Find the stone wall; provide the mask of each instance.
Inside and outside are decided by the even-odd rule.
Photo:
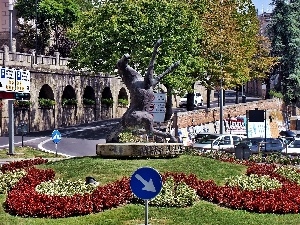
[[[267,100],[263,100],[252,102],[238,104],[234,105],[224,106],[223,109],[223,117],[224,119],[228,117],[228,113],[232,117],[237,117],[242,115],[246,115],[246,110],[254,110],[256,107],[260,110],[265,110],[277,112],[281,112],[285,111],[285,105],[281,100],[277,99],[271,99]],[[177,124],[179,128],[183,128],[195,125],[204,124],[216,121],[218,121],[220,117],[220,108],[211,108],[209,109],[202,109],[193,111],[185,112],[178,112],[177,115],[178,119],[177,120]]]

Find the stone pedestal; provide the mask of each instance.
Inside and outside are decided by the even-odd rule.
[[[103,144],[96,144],[96,153],[98,156],[107,157],[117,158],[122,157],[148,157],[146,158],[155,157],[175,157],[183,153],[183,144],[179,143],[107,143]]]

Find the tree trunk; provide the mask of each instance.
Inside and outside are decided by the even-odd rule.
[[[195,109],[194,104],[194,83],[192,84],[192,88],[193,92],[192,93],[188,93],[187,96],[187,105],[186,107],[187,111],[193,111]]]
[[[211,95],[211,89],[207,88],[207,108],[210,108],[212,106],[210,105],[211,101],[210,97]]]
[[[165,121],[170,120],[171,117],[173,112],[172,107],[173,107],[172,96],[172,88],[169,86],[165,85],[165,86],[167,89],[167,97],[166,106]]]
[[[226,101],[225,96],[225,89],[223,89],[223,106],[225,106],[225,99]]]
[[[235,95],[236,93],[235,98],[235,104],[239,104],[239,86],[236,86],[236,91]]]
[[[270,99],[270,93],[269,95],[270,87],[270,78],[268,77],[269,78],[265,79],[266,88],[265,99]]]

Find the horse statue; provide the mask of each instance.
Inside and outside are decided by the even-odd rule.
[[[158,48],[162,43],[162,39],[159,39],[154,46],[151,59],[145,75],[144,77],[134,69],[128,65],[130,55],[126,54],[117,62],[116,66],[119,75],[129,91],[131,99],[129,107],[122,117],[120,122],[117,126],[112,129],[111,133],[107,136],[106,141],[108,143],[118,143],[118,135],[124,130],[130,128],[135,129],[140,128],[138,129],[144,128],[147,134],[152,134],[164,138],[170,138],[170,142],[176,143],[177,139],[169,133],[160,131],[154,128],[153,123],[154,125],[153,116],[149,112],[150,105],[154,99],[154,94],[153,89],[159,82],[163,77],[170,73],[178,67],[179,61],[173,64],[164,72],[155,78],[153,77],[154,69],[154,65],[155,59],[158,53]]]

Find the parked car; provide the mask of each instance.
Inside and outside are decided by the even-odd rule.
[[[288,144],[287,148],[282,151],[284,153],[291,154],[295,153],[293,154],[299,154],[300,152],[300,138],[296,138],[289,144]]]
[[[203,98],[201,94],[202,93],[196,92],[194,94],[194,106],[202,106],[203,104]],[[186,107],[187,105],[187,94],[185,94],[181,99],[180,97],[179,107]]]
[[[197,139],[193,145],[193,147],[200,150],[217,149],[233,149],[235,145],[242,141],[243,137],[242,135],[226,134],[220,135],[222,134],[209,134],[201,139]]]
[[[267,139],[260,137],[255,137],[253,138],[247,138],[243,139],[241,143],[245,144],[249,147],[251,152],[254,153],[258,153],[259,151],[264,152],[281,152],[285,149],[285,145],[280,139],[274,138],[265,138]]]

